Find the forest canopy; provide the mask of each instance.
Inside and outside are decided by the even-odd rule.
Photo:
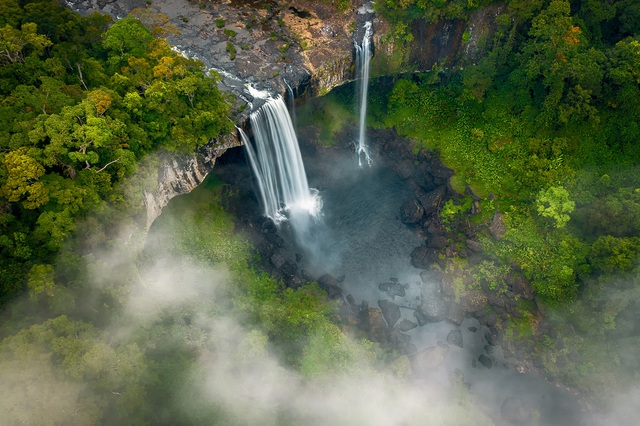
[[[202,63],[176,54],[166,40],[153,36],[163,31],[146,28],[137,18],[129,17],[113,22],[109,16],[97,14],[81,17],[54,0],[30,1],[5,0],[0,7],[0,220],[3,230],[0,240],[0,268],[4,271],[0,280],[0,304],[38,281],[64,242],[74,230],[79,219],[106,201],[128,203],[118,192],[120,183],[135,171],[139,162],[146,154],[160,150],[191,152],[231,129],[229,100],[217,89],[217,75],[206,75]]]

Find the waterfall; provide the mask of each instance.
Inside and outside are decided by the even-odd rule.
[[[359,130],[358,141],[356,150],[359,164],[361,167],[363,155],[369,166],[372,162],[367,148],[365,134],[365,126],[367,105],[368,89],[369,71],[371,56],[371,45],[370,45],[372,30],[372,25],[369,20],[364,24],[365,32],[361,46],[355,45],[356,55],[356,63],[358,80],[357,84],[360,101],[359,120]]]
[[[297,139],[290,116],[282,98],[278,96],[274,98],[269,97],[261,108],[249,115],[255,141],[255,148],[244,133],[240,130],[252,170],[256,178],[264,214],[269,217],[277,224],[287,220],[291,223],[292,228],[297,235],[304,235],[308,230],[311,218],[319,215],[322,203],[317,190],[309,188],[307,179]]]
[[[292,88],[288,83],[287,81],[283,79],[284,82],[287,87],[288,101],[288,106],[292,120],[293,126],[295,130],[297,126],[296,120],[297,121],[295,105],[295,96]]]

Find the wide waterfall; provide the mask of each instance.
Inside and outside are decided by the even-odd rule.
[[[360,102],[359,117],[359,132],[356,150],[358,156],[358,160],[360,167],[362,164],[362,156],[371,166],[371,159],[367,148],[365,134],[365,124],[366,118],[370,63],[371,57],[371,47],[372,23],[369,21],[364,24],[365,32],[361,46],[355,45],[356,55],[356,60],[357,74],[359,79],[357,85]]]
[[[306,233],[311,218],[318,216],[322,206],[321,200],[317,191],[309,187],[297,139],[291,119],[283,99],[279,96],[273,98],[268,98],[263,106],[249,116],[255,142],[255,148],[245,134],[241,131],[249,161],[257,181],[264,214],[278,224],[285,220],[289,220],[295,233]]]

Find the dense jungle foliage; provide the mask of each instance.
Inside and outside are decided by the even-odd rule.
[[[456,172],[451,184],[462,196],[443,210],[443,221],[449,222],[469,213],[473,202],[478,212],[470,224],[484,236],[483,247],[493,257],[479,268],[479,278],[488,280],[493,289],[505,291],[503,277],[512,266],[531,283],[538,296],[538,307],[522,302],[521,317],[510,320],[505,333],[515,339],[514,346],[526,346],[532,334],[544,339],[545,344],[527,348],[543,357],[546,370],[565,383],[601,396],[621,383],[633,384],[640,374],[640,366],[632,348],[640,342],[638,315],[640,307],[640,285],[638,263],[640,242],[640,3],[633,1],[552,0],[526,1],[506,1],[496,20],[497,30],[492,39],[481,40],[490,52],[474,66],[468,64],[458,73],[435,72],[398,79],[389,93],[373,94],[370,120],[374,125],[393,128],[416,141],[416,148],[438,149],[445,163]],[[406,43],[405,31],[418,17],[430,20],[446,17],[465,19],[475,8],[494,2],[438,1],[408,1],[376,2],[376,6],[396,27],[397,42]],[[496,211],[502,212],[507,232],[497,240],[486,229]],[[544,309],[553,326],[549,330],[539,325],[539,309]],[[464,33],[462,43],[469,42],[470,34]]]
[[[118,211],[131,211],[129,204],[141,203],[139,197],[124,197],[121,182],[135,172],[140,161],[147,153],[168,150],[191,152],[233,126],[228,117],[231,105],[217,89],[216,78],[206,77],[201,63],[177,55],[162,37],[156,38],[138,19],[126,18],[112,24],[111,17],[96,14],[86,17],[76,15],[56,1],[29,1],[5,0],[0,5],[0,221],[3,227],[0,242],[0,304],[21,293],[27,284],[32,293],[51,290],[53,274],[52,260],[64,242],[77,228],[79,219],[91,211],[105,210],[104,218]],[[145,18],[158,36],[172,30],[161,18],[146,14]],[[65,281],[57,275],[56,282]]]
[[[9,423],[70,424],[69,411],[77,424],[201,424],[214,419],[233,424],[235,420],[221,407],[199,395],[207,365],[196,361],[222,355],[241,360],[239,369],[260,365],[270,350],[280,351],[284,363],[306,377],[373,372],[377,359],[369,341],[351,342],[333,322],[323,293],[312,283],[294,291],[253,269],[253,250],[233,232],[234,223],[221,207],[231,192],[211,181],[205,209],[168,210],[144,249],[136,239],[120,238],[141,204],[141,190],[154,180],[141,177],[148,155],[163,150],[190,152],[230,129],[230,104],[198,62],[176,55],[161,36],[175,30],[159,16],[139,15],[151,30],[132,17],[115,22],[103,15],[76,16],[54,0],[3,0],[0,4],[0,303],[3,307],[0,352],[0,370],[8,392],[0,398],[0,409]],[[390,92],[371,92],[369,116],[371,126],[393,127],[416,142],[416,148],[438,149],[447,165],[456,172],[451,184],[462,196],[444,207],[443,221],[453,223],[475,206],[479,213],[472,224],[482,231],[497,211],[503,213],[507,231],[499,241],[484,233],[483,246],[491,256],[480,271],[500,291],[508,264],[533,283],[540,304],[522,303],[520,316],[509,321],[504,331],[511,343],[536,353],[548,373],[581,391],[597,393],[637,382],[640,372],[636,351],[640,343],[638,257],[640,250],[640,4],[633,0],[512,0],[496,18],[498,32],[486,42],[490,54],[458,73],[431,73],[396,79]],[[474,10],[495,1],[439,0],[376,1],[377,12],[389,18],[400,46],[411,39],[410,26],[414,19],[467,18]],[[150,284],[163,279],[185,291],[195,284],[211,290],[210,298],[190,297],[161,301],[166,288],[147,294]],[[158,308],[147,316],[135,301],[138,293],[148,301],[159,296]],[[552,326],[538,329],[539,309],[543,309]],[[188,277],[165,256],[194,272]],[[243,323],[245,329],[237,330],[226,314]],[[235,341],[220,329],[237,331]],[[459,404],[460,416],[468,415],[466,404]],[[528,348],[534,334],[542,344]],[[180,398],[168,391],[179,388]]]
[[[381,373],[371,342],[348,338],[334,322],[333,307],[314,282],[294,290],[253,268],[257,255],[235,230],[233,220],[221,206],[235,195],[212,178],[187,197],[188,201],[168,206],[147,235],[141,235],[142,189],[151,190],[157,179],[158,151],[191,152],[232,128],[229,100],[217,90],[217,76],[206,76],[201,63],[176,55],[162,36],[174,30],[163,17],[144,12],[113,22],[106,15],[77,16],[54,0],[26,1],[9,0],[0,2],[0,211],[1,215],[0,302],[2,306],[0,340],[0,410],[3,424],[258,424],[300,424],[307,414],[268,399],[238,406],[237,395],[258,376],[271,393],[276,385],[297,398],[315,381],[319,387],[327,377],[406,377],[406,359],[388,373]],[[435,403],[424,413],[425,419],[443,418],[456,425],[472,417],[471,403],[462,401],[452,409]]]

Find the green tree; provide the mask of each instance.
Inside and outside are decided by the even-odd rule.
[[[22,25],[19,30],[7,24],[0,29],[0,59],[0,66],[7,63],[25,62],[25,57],[29,55],[39,55],[43,52],[45,48],[54,44],[44,35],[37,34],[37,24],[30,22]]]
[[[0,190],[2,195],[10,202],[16,202],[21,201],[24,207],[28,209],[34,209],[39,207],[46,203],[49,199],[48,191],[40,179],[45,173],[45,169],[39,162],[29,155],[29,150],[26,146],[10,152],[2,158],[2,162],[6,170],[7,176]]]
[[[570,200],[569,193],[564,187],[551,187],[546,189],[541,190],[538,194],[535,202],[537,211],[539,215],[553,219],[555,223],[555,228],[563,228],[570,219],[569,214],[573,212],[575,208],[575,202]]]

